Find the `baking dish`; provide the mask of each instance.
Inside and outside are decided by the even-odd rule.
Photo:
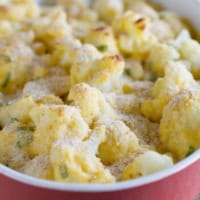
[[[22,200],[43,199],[51,200],[56,199],[69,200],[88,199],[86,200],[99,199],[110,199],[112,198],[118,200],[124,199],[131,200],[135,199],[138,200],[147,200],[145,199],[155,200],[159,199],[166,200],[191,200],[197,197],[200,192],[200,149],[189,157],[178,163],[173,167],[151,175],[133,180],[106,185],[96,184],[86,184],[82,185],[78,184],[66,184],[58,183],[42,180],[27,176],[1,165],[0,166],[0,191],[1,199],[6,200],[18,199]],[[177,0],[162,0],[157,2],[162,3],[170,9],[175,9],[180,15],[189,19],[196,28],[200,28],[200,23],[197,22],[200,14],[200,8],[199,1]]]

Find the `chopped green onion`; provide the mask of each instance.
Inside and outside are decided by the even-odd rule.
[[[190,156],[191,154],[195,152],[196,148],[192,146],[189,146],[188,150],[185,156],[186,157]]]
[[[59,168],[60,174],[63,179],[66,179],[68,176],[68,170],[66,165],[61,165]]]
[[[107,45],[99,45],[95,47],[100,51],[103,52],[107,51],[108,47]]]
[[[13,117],[14,118],[11,118],[10,122],[13,123],[19,121],[18,119]]]
[[[156,75],[152,74],[150,78],[150,81],[155,82],[156,81],[158,77]]]
[[[126,70],[124,71],[127,76],[131,77],[132,74],[130,69],[126,68],[128,69],[124,69]]]
[[[162,21],[163,20],[166,18],[166,15],[162,13],[159,15],[159,17]]]
[[[29,143],[30,145],[33,139],[32,135],[22,135],[18,137],[20,138],[19,139],[16,143],[16,147],[20,149],[25,147],[29,145]]]
[[[38,77],[34,78],[34,80],[38,80],[41,79],[41,76],[36,76]]]
[[[9,163],[5,163],[5,166],[8,167],[9,167]]]
[[[33,131],[31,132],[35,131],[35,128],[31,126],[25,126],[23,127],[18,127],[17,130],[20,131]]]
[[[3,81],[1,86],[2,88],[6,88],[8,85],[11,77],[11,73],[7,73],[7,74],[4,80]]]
[[[20,149],[24,147],[24,145],[22,141],[17,141],[16,143],[16,147]]]
[[[12,62],[11,56],[10,58],[8,55],[0,54],[0,59],[2,59],[7,62],[10,63]]]

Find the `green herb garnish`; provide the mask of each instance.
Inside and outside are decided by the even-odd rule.
[[[19,121],[18,119],[13,117],[14,118],[11,118],[10,122],[13,123]]]
[[[31,131],[31,132],[35,131],[35,128],[31,126],[21,126],[23,127],[19,127],[18,126],[17,131]]]
[[[166,15],[162,13],[160,13],[159,17],[162,21],[163,20],[166,18]]]
[[[68,176],[68,170],[66,165],[61,165],[59,168],[60,174],[63,179],[66,179]]]
[[[95,47],[101,52],[104,52],[108,50],[108,46],[106,45],[99,45]]]
[[[152,74],[150,78],[151,83],[152,82],[155,82],[158,78],[155,74]]]
[[[185,156],[186,157],[190,156],[191,154],[195,152],[196,148],[192,146],[189,146],[188,150]]]
[[[124,70],[125,74],[130,77],[131,77],[132,74],[130,68],[129,70],[128,68]]]
[[[9,167],[9,163],[5,163],[5,166],[8,167]]]
[[[20,149],[24,147],[24,143],[21,141],[17,141],[16,143],[16,147]]]
[[[9,56],[4,54],[0,54],[0,59],[2,59],[7,62],[9,63],[12,62],[11,56],[10,58]]]
[[[29,145],[29,143],[30,145],[33,139],[33,136],[29,134],[26,134],[22,133],[24,134],[20,133],[23,135],[19,135],[18,141],[16,143],[16,147],[20,149],[25,147]]]
[[[2,88],[6,88],[8,85],[11,77],[11,73],[7,73],[7,74],[1,85]]]

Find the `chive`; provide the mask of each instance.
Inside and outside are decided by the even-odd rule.
[[[152,74],[150,78],[151,83],[152,82],[155,82],[156,81],[158,77],[156,75]]]
[[[30,127],[26,126],[28,127],[19,127],[18,126],[17,131],[33,131],[31,132],[35,131],[35,128],[31,126]]]
[[[29,145],[29,143],[30,145],[33,139],[32,135],[28,135],[24,136],[26,135],[22,135],[18,138],[20,139],[16,142],[16,147],[20,149],[25,147]]]
[[[7,74],[3,82],[2,83],[1,87],[4,88],[6,88],[8,85],[11,77],[11,73],[7,73]]]
[[[68,170],[66,165],[61,165],[59,168],[60,174],[63,179],[66,179],[67,178],[69,174],[68,175]]]
[[[130,77],[132,75],[131,70],[127,68],[128,69],[124,69],[126,70],[124,71],[126,75]]]
[[[95,47],[99,50],[99,51],[104,52],[108,50],[108,46],[106,45],[99,45]]]
[[[24,147],[24,145],[22,141],[17,141],[16,143],[16,147],[20,149]]]
[[[2,59],[9,63],[13,62],[12,61],[11,57],[7,56],[9,55],[0,54],[0,59]]]
[[[5,166],[8,167],[9,167],[9,163],[5,163]]]
[[[186,157],[190,156],[191,154],[195,152],[196,148],[195,150],[195,147],[191,146],[189,146],[188,150],[185,156]]]
[[[41,76],[36,76],[38,77],[34,78],[34,80],[38,80],[41,79]]]
[[[10,122],[13,123],[19,121],[18,119],[13,117],[14,118],[11,118]]]
[[[159,15],[159,17],[162,21],[163,20],[167,17],[162,13]]]

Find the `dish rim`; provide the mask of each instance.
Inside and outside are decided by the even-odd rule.
[[[142,186],[153,183],[166,178],[183,170],[191,165],[197,161],[200,160],[200,149],[198,150],[188,157],[179,162],[173,166],[156,173],[146,176],[131,180],[113,183],[105,184],[93,184],[65,183],[60,183],[58,182],[41,179],[24,174],[20,172],[16,171],[1,164],[0,165],[0,175],[2,174],[3,175],[18,182],[37,187],[45,189],[49,189],[53,190],[69,192],[87,192],[91,193],[96,192],[113,192],[123,190],[136,188]]]

